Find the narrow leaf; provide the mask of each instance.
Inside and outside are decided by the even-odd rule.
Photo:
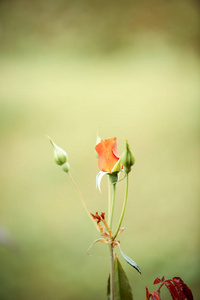
[[[175,282],[173,281],[175,287],[178,294],[178,300],[184,300],[185,298],[185,296],[182,290],[182,285],[179,284],[179,282]]]
[[[114,276],[115,300],[133,300],[132,291],[126,275],[117,257],[115,257],[114,266]]]
[[[110,300],[110,276],[109,274],[107,285],[107,299]]]
[[[163,276],[161,280],[163,283],[165,280],[165,276]]]
[[[187,300],[194,300],[193,295],[190,289],[189,288],[183,281],[180,277],[174,277],[172,280],[178,291],[178,292],[183,294],[183,298],[184,300],[184,296]]]
[[[146,286],[146,300],[149,300],[151,296],[151,294],[149,292],[148,288]]]
[[[114,294],[115,300],[133,300],[132,291],[126,275],[117,257],[115,257],[114,266]],[[111,300],[110,295],[110,274],[108,278],[107,289],[107,299],[110,300]]]
[[[141,270],[137,264],[120,249],[122,255],[127,262],[129,264],[134,268],[141,274]]]
[[[159,275],[155,280],[153,284],[154,284],[154,285],[162,282],[160,278],[159,279]]]
[[[179,300],[179,295],[176,288],[173,283],[170,282],[170,280],[166,280],[165,283],[165,285],[168,289],[170,293],[173,300]]]
[[[193,300],[194,299],[193,296],[192,292],[186,284],[184,282],[183,291],[185,296],[187,300]]]

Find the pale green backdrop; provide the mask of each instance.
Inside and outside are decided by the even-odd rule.
[[[0,160],[1,195],[0,206],[0,233],[1,243],[13,242],[12,248],[0,246],[0,300],[73,300],[106,299],[106,287],[109,270],[108,250],[105,245],[97,244],[91,251],[91,257],[85,252],[98,235],[87,216],[77,195],[66,174],[54,163],[52,149],[46,135],[50,136],[58,145],[67,151],[72,173],[85,197],[92,212],[107,211],[107,179],[103,178],[101,196],[95,185],[95,176],[99,172],[94,149],[97,131],[102,138],[117,137],[118,151],[122,152],[127,138],[137,160],[130,176],[130,193],[123,225],[127,228],[120,238],[122,250],[136,261],[142,270],[141,276],[125,262],[117,251],[120,260],[128,276],[136,300],[145,299],[145,286],[151,291],[157,289],[153,285],[154,278],[165,275],[167,279],[179,275],[192,289],[195,299],[199,299],[199,125],[199,28],[199,12],[198,1],[174,1],[174,5],[146,0],[143,5],[138,1],[115,2],[71,1],[18,1],[0,1],[1,32],[0,37],[0,127],[1,137]],[[124,183],[120,182],[118,188],[115,224],[119,215],[124,193]],[[169,299],[169,294],[163,290],[163,299]]]

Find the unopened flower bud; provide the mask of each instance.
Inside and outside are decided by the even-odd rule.
[[[123,166],[123,168],[125,172],[125,173],[129,173],[131,170],[131,166],[133,166],[135,162],[135,159],[130,149],[128,142],[126,140],[126,147],[121,156],[120,160]]]
[[[69,172],[70,166],[68,162],[67,162],[63,164],[62,167],[63,171],[67,173]]]
[[[53,147],[54,151],[54,155],[55,161],[58,165],[62,165],[67,162],[67,155],[65,151],[59,147],[49,138],[50,141]]]

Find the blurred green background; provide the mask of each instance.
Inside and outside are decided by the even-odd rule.
[[[118,256],[128,276],[136,300],[145,299],[145,286],[154,291],[153,282],[158,275],[168,278],[179,276],[192,288],[195,299],[200,299],[199,242],[199,89],[200,61],[199,57],[200,19],[199,2],[194,0],[156,1],[92,1],[68,0],[50,1],[0,0],[0,130],[1,134],[0,177],[1,194],[0,209],[0,241],[4,243],[12,242],[13,247],[0,246],[0,300],[27,300],[106,299],[106,286],[109,269],[108,249],[102,244],[94,245],[89,256],[85,252],[98,235],[87,216],[77,195],[66,174],[54,163],[52,148],[45,135],[50,136],[58,145],[67,151],[73,174],[92,212],[107,211],[107,178],[102,179],[102,195],[95,188],[95,176],[99,172],[94,148],[97,131],[102,138],[117,137],[118,149],[122,153],[127,138],[136,158],[136,163],[130,176],[130,189],[128,205],[123,225],[127,228],[120,238],[122,250],[137,262],[143,272],[141,276],[124,261],[117,250]],[[115,221],[116,225],[120,213],[124,191],[124,181],[118,185]],[[169,299],[169,294],[163,290],[163,299]]]

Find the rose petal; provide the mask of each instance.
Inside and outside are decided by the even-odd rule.
[[[116,142],[116,138],[117,137],[113,138],[103,140],[102,139],[100,143],[96,145],[95,149],[99,156],[99,158],[98,162],[100,170],[106,172],[111,173],[113,168],[118,161],[120,157],[120,156],[117,150]]]

